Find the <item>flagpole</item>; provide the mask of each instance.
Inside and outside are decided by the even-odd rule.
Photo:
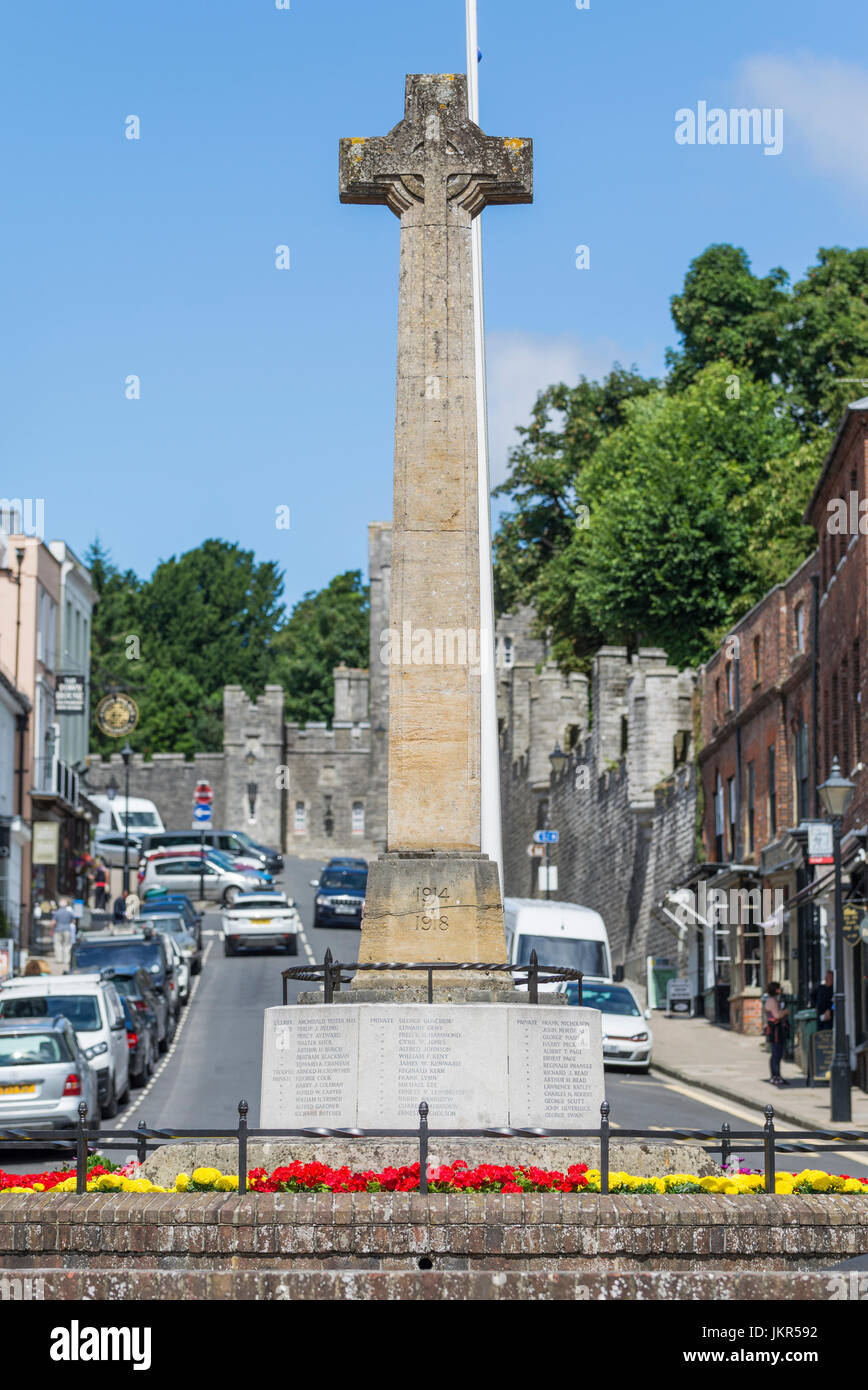
[[[487,410],[484,312],[482,268],[481,218],[477,216],[472,223],[472,280],[474,312],[475,371],[477,408],[480,635],[480,684],[481,734],[480,759],[481,813],[480,848],[497,865],[502,889],[503,873],[495,648]],[[472,121],[479,125],[479,77],[477,0],[466,0],[467,67],[469,114]]]

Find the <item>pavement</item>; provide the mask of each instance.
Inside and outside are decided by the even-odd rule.
[[[666,1017],[661,1011],[654,1011],[651,1022],[653,1033],[653,1067],[655,1071],[737,1103],[761,1109],[771,1103],[777,1121],[784,1121],[798,1128],[824,1130],[831,1129],[829,1110],[830,1099],[828,1083],[809,1088],[803,1073],[792,1063],[782,1062],[781,1075],[790,1084],[779,1088],[769,1084],[769,1056],[762,1038],[745,1036],[715,1025],[702,1018]],[[852,1122],[848,1125],[836,1125],[835,1130],[868,1132],[868,1094],[855,1086],[851,1090]]]

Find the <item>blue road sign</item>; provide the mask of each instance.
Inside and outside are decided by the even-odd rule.
[[[559,832],[555,830],[539,830],[534,832],[534,842],[538,844],[556,844],[559,840]]]
[[[196,804],[193,809],[193,815],[194,825],[200,825],[205,826],[210,825],[212,817],[212,806],[209,804]]]

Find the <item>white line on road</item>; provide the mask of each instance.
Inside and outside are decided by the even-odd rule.
[[[303,923],[299,915],[299,930],[298,934],[307,957],[310,964],[316,964],[316,958],[306,935]]]
[[[126,1129],[128,1120],[144,1101],[172,1058],[178,1046],[190,1012],[191,1007],[203,975],[205,965],[213,945],[213,941],[209,941],[202,956],[202,970],[193,980],[187,1005],[184,1010],[171,1044],[158,1065],[147,1085],[140,1091],[135,1102],[126,1109],[122,1119],[113,1127],[117,1130]],[[202,935],[220,935],[208,932]]]

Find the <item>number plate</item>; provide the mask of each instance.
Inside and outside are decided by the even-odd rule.
[[[358,911],[358,909],[352,906],[342,905],[337,905],[335,908],[335,913],[343,915],[355,915]]]
[[[269,918],[250,918],[250,925],[270,925],[271,919]]]
[[[0,1086],[0,1095],[8,1095],[28,1093],[35,1093],[36,1088],[34,1084],[21,1084],[15,1085]]]

